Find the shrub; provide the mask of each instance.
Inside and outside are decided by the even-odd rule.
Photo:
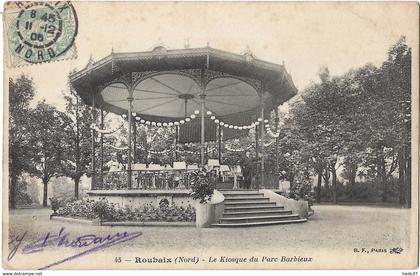
[[[108,203],[107,199],[102,199],[100,200],[94,201],[92,205],[92,210],[95,215],[101,220],[109,220],[111,221],[118,217],[118,210],[116,210],[115,205],[112,203]]]
[[[174,204],[170,207],[164,200],[157,208],[151,204],[146,204],[141,208],[137,208],[133,210],[127,206],[123,208],[121,208],[112,203],[110,203],[105,199],[95,201],[87,199],[77,200],[78,201],[69,202],[64,206],[60,207],[58,214],[64,216],[84,218],[93,219],[98,218],[105,221],[165,221],[169,222],[174,221],[183,221],[187,222],[191,221],[195,221],[195,209],[190,205],[186,207],[178,206]]]
[[[200,200],[200,203],[204,204],[210,201],[215,188],[215,187],[214,183],[210,181],[210,177],[204,170],[200,170],[193,173],[192,174],[190,180],[190,186],[192,190],[190,194],[191,197],[195,200]]]
[[[61,200],[59,198],[51,197],[50,199],[49,197],[51,208],[54,214],[57,214],[57,212],[61,206]]]

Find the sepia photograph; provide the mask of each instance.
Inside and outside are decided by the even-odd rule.
[[[132,2],[71,1],[61,2],[10,1],[3,4],[3,171],[2,266],[5,271],[41,270],[244,269],[398,269],[415,270],[418,266],[418,214],[419,4],[415,2]]]

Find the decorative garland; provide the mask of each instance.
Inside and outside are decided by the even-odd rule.
[[[252,144],[245,148],[241,149],[234,149],[230,148],[227,144],[225,144],[225,148],[229,151],[236,152],[241,152],[246,151],[252,148],[254,145]]]
[[[90,127],[92,129],[98,132],[98,133],[106,135],[115,133],[117,131],[123,127],[124,125],[122,122],[121,125],[113,129],[105,130],[107,129],[101,129],[94,123],[92,123]]]
[[[132,112],[132,116],[134,116],[135,120],[141,123],[141,124],[154,126],[161,127],[169,127],[182,125],[186,123],[189,123],[190,121],[195,119],[200,112],[199,110],[195,110],[194,113],[187,117],[178,121],[166,122],[159,122],[151,121],[143,119],[140,117],[134,112]],[[127,119],[127,115],[125,114],[120,115],[123,119]]]

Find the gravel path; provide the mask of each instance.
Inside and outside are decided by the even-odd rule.
[[[171,250],[212,249],[242,251],[271,248],[317,249],[367,247],[393,247],[397,246],[406,247],[409,243],[408,238],[409,210],[395,208],[321,205],[313,207],[315,214],[305,223],[247,228],[215,228],[199,229],[192,227],[115,227],[84,225],[49,220],[50,209],[26,209],[12,210],[10,214],[10,231],[12,235],[28,231],[26,239],[34,239],[48,232],[57,232],[63,226],[74,236],[90,233],[105,236],[111,233],[127,231],[142,231],[143,235],[135,240],[116,246],[121,247],[140,248],[160,251],[165,250]]]

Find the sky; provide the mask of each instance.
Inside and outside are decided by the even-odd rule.
[[[16,68],[6,68],[5,79],[25,73],[33,78],[37,94],[35,101],[45,99],[49,103],[63,110],[64,106],[62,91],[67,89],[67,76],[72,69],[82,69],[91,57],[97,61],[113,52],[134,52],[149,51],[159,44],[169,49],[183,49],[187,41],[190,48],[205,47],[208,43],[211,47],[235,53],[243,53],[247,47],[260,59],[280,64],[284,61],[286,67],[298,89],[302,90],[312,82],[317,81],[317,73],[321,66],[328,66],[331,75],[340,75],[351,69],[370,63],[379,66],[386,58],[388,48],[397,41],[401,35],[405,35],[410,46],[418,44],[418,3],[397,2],[343,3],[327,2],[323,3],[225,2],[201,2],[161,2],[157,3],[141,2],[74,2],[78,18],[79,30],[75,43],[77,57],[72,59]]]

